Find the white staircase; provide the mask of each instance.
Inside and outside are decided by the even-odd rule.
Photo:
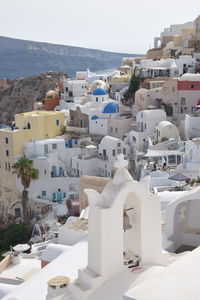
[[[101,276],[96,273],[87,267],[87,268],[78,270],[78,279],[73,282],[69,287],[69,290],[74,299],[79,300],[84,300],[88,299],[89,296],[99,284],[100,282]]]

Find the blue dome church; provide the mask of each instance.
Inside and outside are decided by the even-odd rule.
[[[92,102],[93,104],[97,104],[97,106],[100,102],[101,103],[105,101],[108,101],[108,94],[106,90],[102,88],[98,88],[94,90],[92,94]]]

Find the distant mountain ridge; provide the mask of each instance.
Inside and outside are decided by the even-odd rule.
[[[57,71],[66,72],[70,76],[74,76],[76,71],[81,70],[85,70],[89,68],[93,71],[105,69],[115,68],[119,66],[123,57],[136,56],[140,54],[128,54],[111,52],[100,50],[91,49],[79,47],[61,45],[17,39],[0,36],[0,78],[9,78],[11,79],[30,76],[40,73],[51,71]]]

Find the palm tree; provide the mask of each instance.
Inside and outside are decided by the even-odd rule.
[[[29,200],[28,195],[28,189],[30,186],[31,181],[37,180],[39,177],[39,173],[38,169],[34,168],[33,167],[33,160],[29,160],[28,158],[21,158],[12,166],[13,172],[13,174],[16,174],[18,178],[22,179],[21,180],[22,186],[23,184],[24,189],[22,193],[22,202],[23,212],[24,222],[26,223],[29,219],[29,211],[27,208],[27,204]]]

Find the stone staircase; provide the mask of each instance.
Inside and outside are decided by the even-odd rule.
[[[69,286],[69,290],[74,299],[79,300],[86,300],[92,292],[94,288],[96,288],[99,284],[101,280],[101,276],[93,271],[87,267],[87,268],[78,270],[78,279],[77,279]]]

